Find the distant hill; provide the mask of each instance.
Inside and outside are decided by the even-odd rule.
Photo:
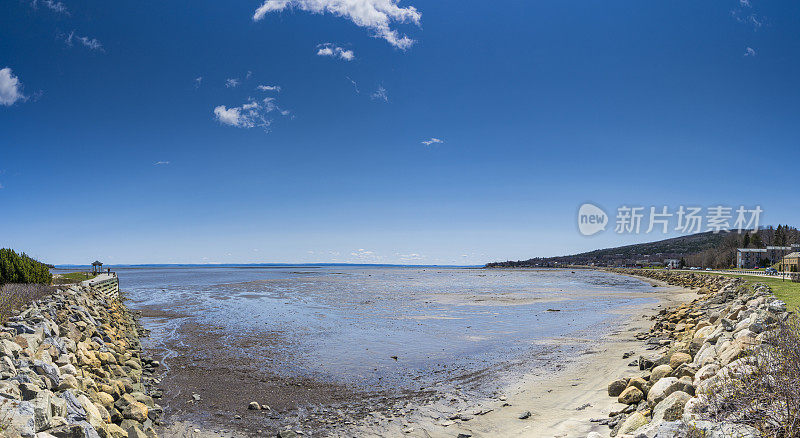
[[[551,266],[567,264],[584,265],[594,264],[599,265],[619,265],[635,263],[641,261],[662,262],[666,259],[679,259],[706,251],[720,248],[730,233],[726,232],[718,233],[706,232],[690,235],[667,239],[653,242],[603,249],[572,255],[543,258],[534,258],[526,260],[488,263],[485,267],[524,267]]]

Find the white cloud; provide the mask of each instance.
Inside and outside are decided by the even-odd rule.
[[[754,57],[758,54],[756,52],[753,48],[749,47],[746,47],[746,50],[743,56],[748,57]]]
[[[162,165],[169,165],[170,163],[170,161],[158,161],[153,164],[157,166]]]
[[[224,105],[220,105],[214,108],[214,113],[216,120],[222,124],[242,128],[247,128],[260,127],[267,131],[272,121],[267,118],[267,114],[276,111],[283,115],[291,114],[288,110],[282,110],[271,96],[258,101],[251,100],[241,106],[228,108]]]
[[[421,14],[414,6],[402,7],[398,6],[398,0],[267,0],[254,12],[253,21],[259,21],[268,13],[279,12],[289,8],[296,8],[304,11],[321,14],[328,13],[350,20],[358,26],[370,29],[376,37],[384,39],[397,48],[406,49],[413,45],[414,41],[406,36],[400,34],[389,26],[394,22],[401,23],[410,22],[420,25]]]
[[[27,99],[26,98],[20,89],[22,85],[17,77],[12,74],[12,70],[8,67],[0,69],[0,105],[10,106],[18,101]]]
[[[258,90],[268,92],[274,91],[275,92],[279,92],[281,91],[281,87],[276,85],[258,85],[257,88]]]
[[[104,51],[102,44],[98,40],[94,38],[89,38],[85,36],[79,36],[75,34],[75,31],[71,31],[65,39],[65,43],[69,46],[72,47],[75,40],[79,42],[85,47],[89,48],[91,50],[95,50]]]
[[[245,77],[246,81],[248,78],[249,80],[252,75],[252,71],[249,71],[249,69],[246,73],[246,79]]]
[[[427,146],[429,146],[433,144],[439,144],[444,143],[444,141],[440,139],[436,138],[431,138],[428,140],[422,141],[421,143]]]
[[[750,1],[748,0],[739,0],[739,2],[740,6],[745,7],[751,7]]]
[[[66,6],[62,3],[58,1],[52,0],[42,0],[41,3],[46,7],[52,11],[69,15],[69,12]],[[33,8],[37,8],[40,0],[32,0],[31,4]]]
[[[196,78],[195,79],[195,88],[199,88],[201,86],[203,78],[204,77],[200,76]]]
[[[325,56],[334,57],[347,61],[351,61],[355,58],[353,50],[347,50],[341,47],[335,45],[331,43],[325,43],[317,46],[318,48],[317,55],[321,56]]]
[[[240,82],[238,78],[228,78],[225,84],[226,88],[234,88],[238,86]]]
[[[374,100],[381,100],[385,102],[389,100],[387,91],[383,86],[379,86],[377,90],[373,93],[372,92],[371,98]]]

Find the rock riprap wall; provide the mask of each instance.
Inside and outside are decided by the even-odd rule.
[[[701,297],[669,310],[662,310],[655,318],[650,332],[637,335],[653,353],[641,356],[629,365],[639,367],[639,373],[631,377],[620,378],[608,383],[608,395],[628,406],[617,412],[611,412],[609,418],[596,420],[612,428],[611,435],[638,438],[699,436],[708,437],[721,437],[734,436],[745,438],[761,436],[755,429],[740,425],[703,421],[704,403],[702,395],[712,391],[714,383],[736,374],[736,370],[746,366],[753,356],[747,353],[758,348],[769,330],[788,316],[786,304],[773,296],[768,286],[761,284],[748,284],[742,279],[711,275],[664,271],[642,270],[612,270],[619,273],[648,277],[688,288],[696,288]]]
[[[85,286],[67,286],[59,289],[47,298],[34,302],[9,319],[0,330],[0,436],[8,437],[65,438],[86,438],[156,437],[152,422],[158,421],[161,409],[147,393],[153,381],[150,376],[158,363],[142,356],[139,336],[141,331],[132,313],[120,301]]]

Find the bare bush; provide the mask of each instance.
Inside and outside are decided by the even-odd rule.
[[[0,323],[4,322],[23,306],[53,293],[54,289],[53,287],[40,284],[22,284],[13,283],[3,285],[0,289]]]
[[[751,350],[743,357],[723,368],[699,396],[706,408],[701,416],[713,421],[724,422],[753,427],[766,437],[784,438],[800,437],[800,318],[793,314],[784,321],[779,321],[776,328],[765,334],[763,342],[759,347]]]

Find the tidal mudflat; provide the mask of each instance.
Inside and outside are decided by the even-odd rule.
[[[655,303],[658,295],[652,285],[642,280],[589,270],[493,270],[466,268],[322,266],[278,267],[142,267],[118,269],[122,289],[128,293],[130,308],[142,311],[142,324],[152,332],[144,345],[163,365],[163,404],[167,421],[186,423],[236,436],[252,435],[287,427],[313,434],[344,434],[355,428],[378,427],[397,418],[395,425],[421,405],[447,404],[456,407],[495,396],[527,374],[560,370],[569,361],[591,353],[594,344],[612,331],[620,318],[620,310]],[[252,400],[270,409],[247,409]]]

